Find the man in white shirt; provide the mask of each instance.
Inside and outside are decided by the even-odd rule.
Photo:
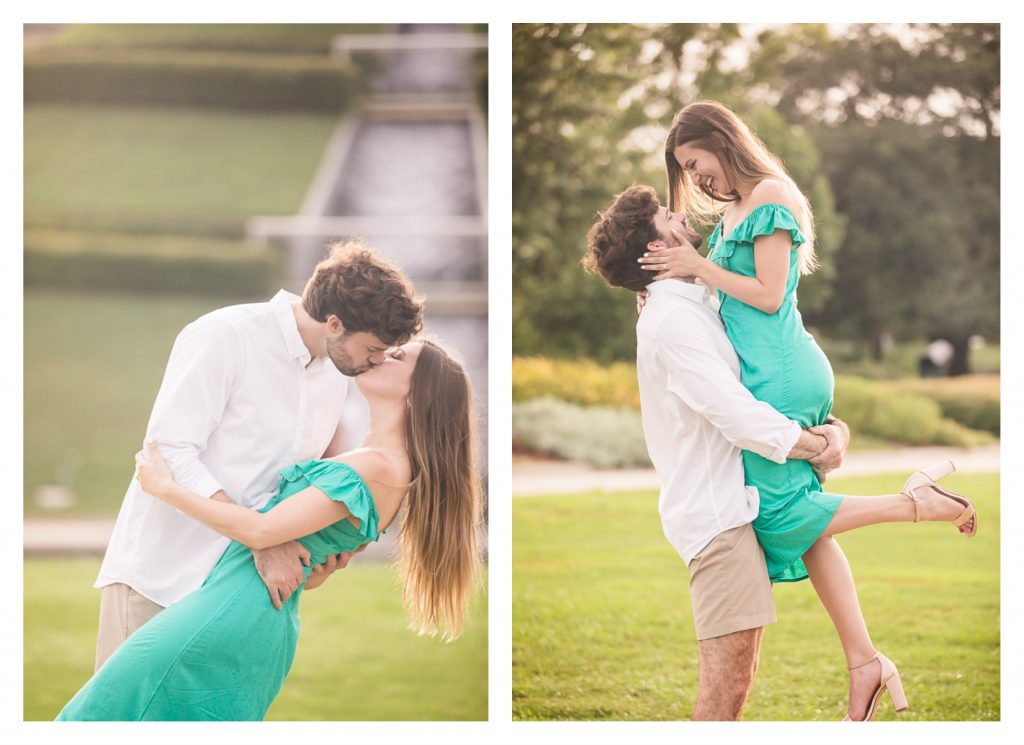
[[[807,430],[754,397],[741,383],[739,361],[721,323],[716,300],[703,285],[672,279],[653,282],[637,261],[655,240],[678,246],[681,237],[698,247],[701,238],[676,216],[659,206],[653,188],[635,185],[618,196],[590,230],[584,266],[614,286],[648,294],[637,324],[637,363],[643,427],[651,460],[662,483],[658,507],[665,535],[687,564],[699,650],[700,680],[694,719],[739,719],[755,675],[763,626],[777,620],[763,554],[750,523],[758,515],[758,491],[746,486],[740,449],[747,449],[781,464],[788,458],[810,460],[821,473],[838,466],[849,435],[841,421]]]
[[[282,290],[268,302],[232,306],[212,311],[186,326],[175,341],[146,431],[146,440],[157,442],[178,483],[194,492],[260,510],[277,490],[279,469],[301,461],[333,455],[339,451],[339,422],[347,391],[347,379],[382,363],[386,349],[403,343],[422,328],[422,303],[398,268],[358,242],[334,244],[328,257],[317,266],[301,298]],[[230,540],[144,492],[135,479],[131,480],[95,585],[102,588],[96,663],[97,670],[130,634],[163,609],[201,586]],[[253,553],[256,566],[276,608],[289,598],[303,580],[302,564],[310,555],[297,541]],[[326,568],[311,576],[305,587],[311,589],[348,558],[332,557]]]

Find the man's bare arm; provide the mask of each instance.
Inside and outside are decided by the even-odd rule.
[[[824,453],[828,446],[828,440],[825,435],[814,433],[808,430],[803,430],[793,447],[788,454],[788,459],[793,460],[810,460]]]
[[[841,466],[843,457],[850,440],[850,431],[845,422],[830,416],[825,423],[802,431],[800,437],[789,454],[789,459],[808,460],[812,465],[823,481],[825,474]]]

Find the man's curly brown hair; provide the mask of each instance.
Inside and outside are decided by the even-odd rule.
[[[329,256],[317,265],[303,292],[302,303],[307,313],[318,322],[325,322],[332,313],[341,320],[346,333],[369,332],[388,345],[401,345],[423,328],[423,301],[415,296],[413,286],[397,267],[360,241],[339,241],[331,246]]]
[[[659,238],[653,219],[660,207],[654,188],[642,185],[633,185],[615,197],[612,203],[605,211],[598,213],[599,220],[589,229],[587,251],[580,264],[589,272],[599,274],[612,286],[640,292],[652,281],[652,273],[642,269],[637,260],[646,250],[649,243]]]

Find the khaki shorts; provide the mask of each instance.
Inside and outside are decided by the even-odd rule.
[[[99,669],[103,664],[129,636],[164,609],[125,584],[115,583],[103,587],[101,591],[100,612],[95,664],[95,670]]]
[[[763,626],[775,622],[776,618],[771,584],[768,577],[764,554],[750,523],[720,533],[687,565],[691,576],[689,584],[697,639],[702,640]]]

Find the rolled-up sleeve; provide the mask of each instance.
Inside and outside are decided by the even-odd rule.
[[[159,443],[161,454],[169,464],[176,482],[185,488],[208,497],[224,488],[200,460],[209,437],[221,420],[236,381],[240,378],[244,363],[240,341],[234,328],[221,321],[202,319],[184,328],[175,341],[147,429],[147,439]]]
[[[745,388],[716,348],[715,341],[707,327],[701,324],[674,322],[673,314],[669,314],[659,326],[657,352],[668,374],[668,390],[693,411],[705,418],[738,448],[749,450],[777,463],[784,463],[801,433],[800,425],[777,411],[768,404],[758,400]]]

